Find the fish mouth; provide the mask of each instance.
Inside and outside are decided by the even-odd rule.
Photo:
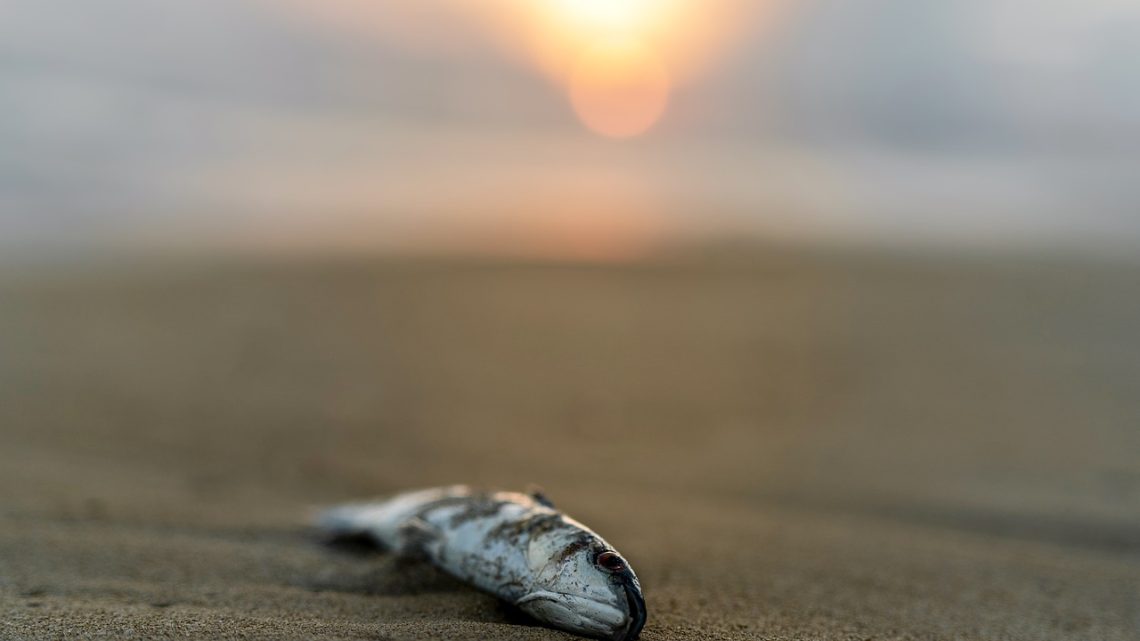
[[[616,604],[579,595],[545,591],[541,591],[525,596],[514,604],[529,614],[549,625],[607,641],[630,641],[635,637],[645,619],[642,615],[639,619],[636,611],[627,612]],[[627,590],[626,596],[628,607],[635,607]]]
[[[643,596],[637,587],[627,582],[623,587],[625,592],[629,608],[629,613],[630,621],[624,634],[620,637],[620,641],[632,641],[637,638],[645,624],[647,619],[647,612]]]

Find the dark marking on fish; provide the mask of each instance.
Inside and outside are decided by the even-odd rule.
[[[488,518],[496,516],[506,503],[502,501],[492,499],[484,496],[468,498],[465,508],[451,517],[449,523],[449,527],[456,528],[474,519]]]
[[[520,538],[525,534],[531,537],[540,535],[553,529],[563,521],[562,515],[555,513],[541,513],[522,520],[504,522],[489,531],[485,537],[486,541],[502,540],[514,544],[520,543]]]
[[[582,536],[573,541],[559,552],[555,559],[555,563],[563,563],[580,551],[593,546],[594,541],[590,537]]]

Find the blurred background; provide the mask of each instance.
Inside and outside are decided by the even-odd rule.
[[[158,5],[141,0],[63,1],[8,0],[2,10],[1,234],[5,253],[100,247],[164,251],[171,248],[455,250],[582,258],[619,258],[707,235],[960,245],[1049,245],[1130,251],[1140,239],[1135,174],[1140,137],[1139,10],[1130,0],[807,1],[571,0],[329,0],[206,0]]]
[[[520,624],[491,600],[420,568],[332,556],[298,533],[310,506],[422,486],[460,482],[512,488],[539,482],[560,506],[613,540],[641,573],[652,617],[644,638],[1134,638],[1140,622],[1140,29],[1135,0],[321,0],[78,1],[5,0],[0,13],[0,611],[27,638],[91,635],[385,638],[552,638],[559,633]]]

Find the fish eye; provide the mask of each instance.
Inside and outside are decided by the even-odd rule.
[[[595,563],[601,568],[610,572],[619,572],[625,568],[625,562],[619,555],[611,551],[605,551],[596,556]]]

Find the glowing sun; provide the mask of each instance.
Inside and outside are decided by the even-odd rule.
[[[605,136],[625,138],[642,134],[659,122],[665,112],[672,83],[671,62],[662,49],[664,43],[678,41],[673,34],[687,22],[683,10],[687,4],[681,0],[528,0],[535,12],[531,28],[522,30],[533,35],[537,59],[565,89],[572,107],[578,118],[588,129]],[[672,57],[681,52],[672,50]]]
[[[650,50],[633,41],[612,41],[589,47],[581,54],[573,68],[569,80],[570,100],[579,119],[591,130],[604,135],[619,138],[635,136],[647,131],[661,118],[667,106],[670,84],[669,76],[663,64]]]

